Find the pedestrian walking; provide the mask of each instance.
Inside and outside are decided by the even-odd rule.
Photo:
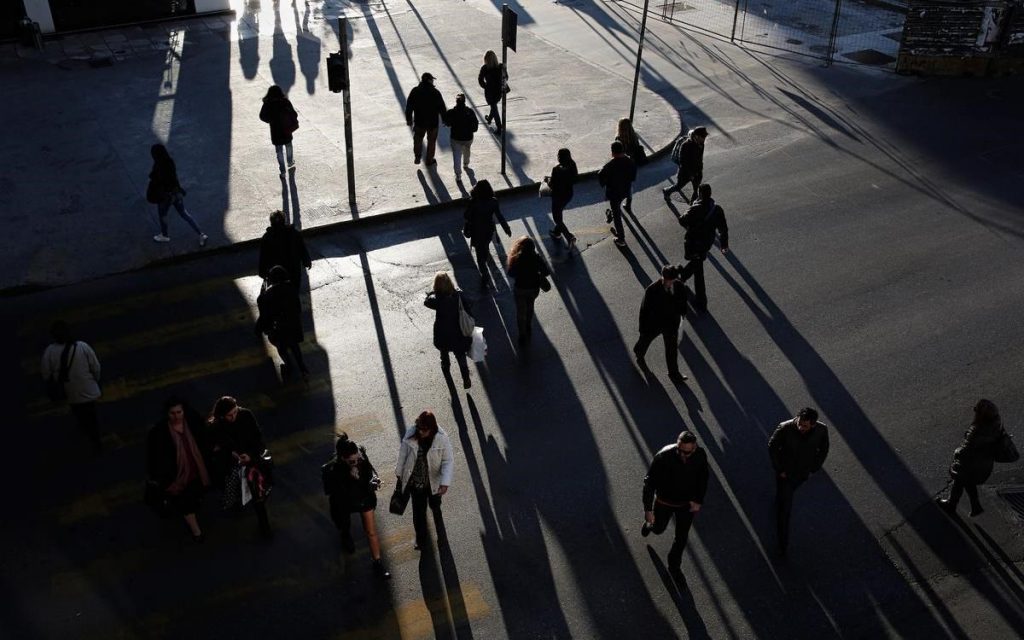
[[[698,191],[699,197],[680,218],[680,224],[686,229],[684,239],[684,256],[687,262],[681,273],[680,278],[684,283],[692,276],[695,280],[695,308],[702,312],[707,310],[708,303],[704,275],[704,262],[714,243],[717,231],[721,252],[725,255],[729,250],[729,231],[724,211],[711,197],[712,192],[710,184],[700,184]]]
[[[535,301],[541,290],[548,291],[552,288],[548,279],[551,274],[550,268],[536,250],[535,242],[527,236],[522,236],[515,241],[510,250],[507,262],[508,276],[514,280],[514,295],[516,307],[518,335],[518,342],[521,347],[527,347],[531,343]]]
[[[153,144],[151,148],[151,156],[154,162],[149,177],[149,183],[147,189],[147,200],[151,203],[156,204],[161,232],[153,237],[154,242],[165,243],[170,241],[166,218],[170,208],[173,206],[180,216],[197,234],[200,247],[204,247],[209,237],[202,232],[196,221],[185,208],[184,203],[185,190],[180,184],[176,170],[176,165],[163,144]]]
[[[611,143],[612,158],[601,169],[598,176],[599,184],[605,188],[605,194],[610,207],[606,212],[606,221],[614,224],[611,231],[617,245],[621,247],[625,245],[621,208],[623,200],[630,197],[633,181],[637,178],[636,166],[632,159],[626,155],[624,145],[618,141]]]
[[[355,547],[351,532],[351,514],[359,513],[368,542],[374,571],[378,577],[386,580],[392,577],[383,562],[380,543],[375,520],[375,510],[377,506],[376,492],[381,484],[381,480],[367,455],[365,448],[350,440],[347,434],[342,431],[336,443],[335,454],[321,469],[324,492],[328,497],[332,519],[338,530],[343,549],[348,553],[355,553]]]
[[[490,106],[489,114],[484,118],[487,124],[495,123],[495,134],[499,136],[504,128],[498,106],[502,98],[508,91],[508,77],[507,72],[503,64],[499,62],[497,56],[493,50],[488,50],[484,56],[484,62],[478,74],[478,83],[484,90],[486,103]]]
[[[554,226],[550,232],[551,237],[557,240],[563,237],[568,245],[570,253],[576,244],[576,236],[571,233],[564,222],[564,209],[574,196],[574,184],[578,176],[577,166],[572,158],[570,150],[562,147],[558,152],[558,164],[552,168],[550,177],[546,177],[545,181],[551,189],[552,215]]]
[[[447,492],[453,478],[454,460],[452,445],[446,432],[438,426],[435,416],[431,411],[423,411],[416,419],[414,426],[408,429],[401,442],[396,469],[399,486],[398,490],[409,492],[412,505],[413,520],[416,539],[415,547],[418,551],[429,542],[426,515],[428,504],[434,514],[435,521],[439,520],[442,497]]]
[[[208,419],[208,432],[205,438],[210,452],[208,469],[211,473],[212,480],[231,495],[230,507],[243,507],[241,483],[247,482],[251,496],[250,502],[256,515],[260,533],[265,538],[272,538],[272,533],[266,508],[266,502],[270,489],[269,454],[256,418],[250,410],[240,406],[236,398],[224,395],[215,402]]]
[[[202,496],[210,481],[202,451],[202,418],[179,397],[171,397],[164,404],[162,418],[150,429],[147,439],[147,465],[149,481],[165,503],[170,512],[182,517],[195,542],[203,542],[204,536],[197,519]]]
[[[464,94],[458,93],[455,99],[455,106],[446,112],[444,119],[446,125],[450,127],[450,138],[452,150],[454,171],[458,183],[462,178],[462,167],[468,169],[470,164],[470,156],[474,133],[478,128],[479,121],[476,113],[465,105],[466,98]]]
[[[292,225],[287,223],[284,211],[273,211],[269,218],[270,225],[266,230],[261,240],[259,259],[259,276],[266,280],[272,267],[278,265],[284,266],[290,280],[299,288],[304,270],[312,267],[310,255],[305,245],[301,232]]]
[[[984,512],[979,499],[977,486],[985,483],[992,472],[1000,440],[1005,434],[998,408],[994,403],[986,399],[981,399],[974,406],[974,417],[960,446],[954,451],[952,464],[948,470],[953,482],[947,498],[938,500],[938,504],[949,514],[955,514],[957,505],[965,490],[970,502],[970,516],[974,517]]]
[[[481,276],[481,289],[486,289],[491,283],[488,267],[491,257],[488,247],[494,238],[496,225],[500,224],[507,237],[511,237],[511,229],[502,214],[493,190],[488,180],[481,180],[471,189],[470,202],[464,213],[463,235],[470,240]]]
[[[285,177],[288,171],[293,170],[295,166],[293,151],[293,134],[299,127],[297,112],[280,87],[273,84],[268,90],[263,100],[259,117],[261,121],[269,124],[272,143],[275,149],[281,177]]]
[[[94,351],[86,342],[74,339],[69,325],[64,320],[57,320],[51,327],[52,343],[45,348],[41,360],[40,371],[50,399],[55,402],[66,402],[79,430],[90,441],[95,453],[99,453],[102,447],[100,439],[96,404],[102,393],[100,385],[101,365]]]
[[[675,184],[662,190],[663,196],[666,202],[670,202],[672,192],[678,192],[688,204],[692,204],[693,200],[698,196],[698,187],[702,183],[703,173],[703,152],[708,133],[706,127],[696,127],[675,142],[671,154],[671,159],[678,166]],[[692,185],[691,197],[687,198],[683,192],[683,188],[687,183]]]
[[[270,269],[267,280],[268,286],[257,298],[259,313],[255,327],[257,335],[265,334],[268,340],[277,350],[282,361],[280,368],[282,382],[287,382],[293,373],[298,369],[304,382],[308,383],[309,373],[302,356],[300,345],[304,340],[302,321],[302,310],[298,289],[290,280],[286,269],[280,265],[276,265]]]
[[[654,456],[643,484],[644,521],[641,528],[641,536],[646,537],[652,532],[659,535],[665,531],[671,518],[675,517],[675,531],[673,543],[667,556],[668,568],[673,577],[681,575],[681,559],[695,515],[701,510],[707,488],[709,476],[709,466],[706,451],[698,446],[696,436],[689,431],[683,431],[678,435],[676,443],[665,446]]]
[[[444,101],[440,93],[434,86],[434,77],[428,72],[421,75],[421,82],[409,92],[406,103],[405,115],[407,124],[413,131],[414,164],[419,164],[422,157],[426,166],[436,165],[435,155],[436,143],[440,121],[447,111]],[[426,155],[423,154],[423,139],[425,135],[427,139]]]
[[[794,493],[812,474],[820,470],[829,452],[829,438],[826,425],[818,421],[818,412],[812,408],[804,408],[799,411],[796,417],[780,424],[769,439],[768,448],[776,479],[776,494],[775,503],[778,551],[781,556],[787,555],[789,537],[789,526]]]
[[[660,335],[664,341],[666,362],[670,380],[677,384],[684,382],[688,377],[680,373],[678,366],[678,332],[681,321],[686,312],[686,289],[678,279],[680,270],[678,266],[664,265],[661,271],[661,278],[646,288],[639,312],[639,337],[633,349],[637,365],[643,371],[648,371],[645,355],[651,343]]]
[[[621,118],[617,123],[615,140],[622,143],[626,155],[629,156],[637,167],[647,163],[646,153],[635,131],[629,118]],[[632,185],[623,207],[627,212],[632,213]]]
[[[446,272],[438,272],[434,278],[432,291],[427,294],[424,305],[436,312],[433,327],[433,344],[440,354],[440,362],[447,376],[451,364],[450,355],[454,354],[462,377],[465,390],[471,388],[471,379],[466,357],[472,338],[464,333],[460,319],[462,311],[471,316],[472,307],[470,303],[456,287]]]

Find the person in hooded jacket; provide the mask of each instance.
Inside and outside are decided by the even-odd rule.
[[[450,127],[450,138],[452,150],[454,170],[457,182],[462,180],[462,167],[468,169],[470,164],[470,156],[474,133],[478,128],[479,121],[475,112],[466,106],[466,98],[464,94],[460,93],[456,95],[455,106],[446,113],[444,119],[446,125]]]
[[[977,490],[977,486],[986,482],[993,471],[996,446],[1002,436],[1004,430],[998,409],[994,403],[986,399],[981,399],[974,405],[974,419],[965,433],[961,445],[954,451],[953,460],[949,473],[953,481],[947,498],[937,500],[938,504],[949,514],[955,514],[958,503],[965,491],[970,502],[970,516],[974,517],[983,513]]]
[[[469,239],[475,253],[478,267],[481,275],[481,289],[485,289],[492,283],[487,266],[492,257],[489,252],[489,246],[494,237],[497,221],[507,236],[511,237],[511,230],[507,222],[501,213],[500,208],[492,187],[487,180],[481,180],[471,189],[470,203],[464,214],[464,235]]]
[[[436,165],[435,155],[436,143],[440,120],[446,113],[447,109],[442,96],[434,86],[434,77],[428,72],[421,75],[421,82],[411,90],[407,98],[405,113],[407,125],[413,129],[413,141],[414,163],[419,164],[422,157],[426,166]],[[427,139],[426,153],[423,155],[423,139],[425,135]]]
[[[268,276],[271,268],[276,265],[282,265],[286,270],[290,280],[298,286],[302,280],[303,268],[308,269],[312,266],[311,259],[301,234],[293,225],[287,223],[285,215],[281,210],[272,212],[269,219],[270,224],[262,238],[260,246],[258,275],[265,280]]]
[[[280,87],[273,84],[268,90],[264,98],[259,116],[260,120],[269,124],[272,143],[275,149],[282,179],[286,176],[287,171],[295,168],[293,152],[293,134],[298,128],[297,112]],[[285,153],[287,157],[287,165],[285,161]]]
[[[457,290],[447,272],[438,272],[434,278],[432,290],[427,295],[423,305],[436,311],[433,327],[433,344],[440,354],[440,362],[446,373],[451,367],[450,354],[454,354],[461,373],[465,389],[471,388],[470,372],[466,360],[466,355],[471,343],[471,336],[464,335],[461,328],[459,312],[460,305],[465,312],[471,315],[472,308],[469,300],[464,297],[461,291]]]
[[[298,290],[290,280],[286,269],[280,265],[276,265],[270,269],[267,280],[268,286],[257,298],[259,313],[255,327],[256,335],[265,334],[272,345],[276,347],[283,362],[280,366],[282,381],[287,381],[296,369],[300,372],[304,381],[308,383],[309,372],[304,362],[299,344],[304,341],[302,322],[302,308]]]
[[[200,247],[204,247],[209,237],[202,232],[196,221],[185,208],[183,199],[185,192],[179,181],[175,163],[164,145],[155,143],[151,148],[151,156],[154,162],[149,177],[149,183],[147,189],[147,200],[156,204],[160,228],[160,233],[154,236],[153,241],[161,243],[171,242],[166,219],[172,205],[180,216],[197,234]]]
[[[700,185],[698,191],[699,197],[678,220],[686,230],[684,237],[684,256],[687,262],[680,275],[680,279],[684,282],[692,276],[695,280],[695,309],[702,312],[707,310],[708,302],[705,283],[703,264],[714,243],[717,232],[722,254],[729,252],[729,231],[723,208],[712,199],[711,185],[705,183]]]
[[[375,522],[376,492],[382,482],[374,467],[369,460],[365,448],[350,440],[347,434],[342,431],[336,443],[335,454],[321,469],[324,492],[328,496],[331,517],[338,530],[343,549],[348,553],[354,553],[355,547],[351,532],[351,514],[359,512],[368,543],[375,573],[382,579],[388,579],[392,576],[383,563],[380,542]]]
[[[210,452],[208,467],[216,484],[223,485],[227,480],[228,474],[235,473],[239,466],[243,467],[246,477],[252,476],[255,481],[257,473],[250,473],[254,467],[259,475],[258,482],[267,483],[266,471],[263,467],[263,456],[267,449],[257,420],[250,410],[240,406],[236,398],[224,395],[216,401],[210,413],[205,441]],[[267,488],[265,484],[263,492],[256,487],[251,502],[257,517],[260,532],[266,538],[270,538],[272,534],[266,507]]]

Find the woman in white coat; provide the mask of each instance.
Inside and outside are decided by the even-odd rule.
[[[426,521],[426,512],[428,504],[435,513],[439,514],[442,496],[446,493],[452,479],[454,462],[451,442],[445,431],[439,428],[432,412],[424,411],[417,418],[414,425],[406,433],[401,442],[396,471],[400,486],[410,494],[416,539],[415,548],[420,549],[429,539]]]

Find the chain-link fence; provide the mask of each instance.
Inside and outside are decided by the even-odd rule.
[[[770,49],[782,50],[815,57],[829,61],[873,65],[894,68],[906,13],[905,0],[651,0],[648,18],[659,19],[729,38],[733,41]],[[643,11],[643,0],[615,0],[633,10]]]

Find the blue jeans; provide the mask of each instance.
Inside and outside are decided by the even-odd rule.
[[[158,211],[161,234],[167,237],[168,229],[166,219],[168,212],[172,205],[177,211],[179,215],[198,234],[202,234],[196,222],[186,210],[183,202],[183,198],[180,192],[168,195],[165,199],[158,204]]]

